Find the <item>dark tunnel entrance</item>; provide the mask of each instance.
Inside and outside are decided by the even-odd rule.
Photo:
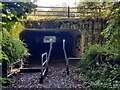
[[[28,57],[29,62],[35,63],[40,62],[41,58],[41,55],[46,52],[49,52],[50,44],[48,43],[44,43],[44,37],[47,36],[52,36],[56,37],[56,42],[53,43],[53,47],[51,52],[50,61],[52,60],[56,60],[59,59],[64,60],[63,57],[64,59],[63,46],[63,39],[67,40],[66,41],[66,49],[67,57],[75,57],[75,52],[74,54],[77,45],[77,41],[81,41],[79,39],[81,38],[80,33],[78,30],[60,30],[62,29],[58,30],[42,30],[40,29],[36,30],[32,30],[28,29],[30,30],[24,30],[20,35],[20,39],[26,44],[30,54],[32,55]]]

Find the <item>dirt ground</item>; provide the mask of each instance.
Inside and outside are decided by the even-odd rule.
[[[34,88],[75,88],[83,90],[83,89],[87,90],[91,90],[89,84],[83,82],[82,79],[82,78],[76,67],[76,65],[78,61],[73,61],[75,60],[71,61],[70,62],[70,66],[69,64],[70,70],[70,75],[68,75],[66,74],[65,63],[63,62],[58,62],[50,63],[49,66],[49,70],[47,75],[44,80],[42,84],[39,83],[40,73],[41,72],[29,73],[20,73],[14,76],[14,80],[13,83],[6,87],[6,88],[10,89],[11,88],[29,88],[27,89]]]

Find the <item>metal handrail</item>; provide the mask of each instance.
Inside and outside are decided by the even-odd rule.
[[[67,57],[66,51],[65,48],[65,39],[63,39],[63,48],[65,59],[66,63],[66,67],[67,75],[69,75],[69,64],[68,60],[69,60]]]
[[[41,72],[43,72],[43,68],[45,64],[47,61],[47,52],[43,54],[42,53],[41,60],[41,64],[42,68],[41,66]],[[45,55],[46,57],[45,61],[43,60],[44,58]]]
[[[10,74],[7,75],[7,77],[9,77],[15,73],[16,72],[19,71],[20,68],[22,68],[23,64],[23,60],[22,59],[20,60],[10,64],[9,66],[8,64],[8,68],[10,68]],[[11,72],[13,68],[11,67],[16,64],[19,63],[20,63],[20,67],[19,69],[14,71],[14,72]]]
[[[50,47],[48,55],[48,63],[49,61],[52,49],[53,43],[51,38],[50,41]]]
[[[22,61],[20,60],[15,62],[10,64],[9,66],[11,66],[16,64]]]
[[[19,71],[20,70],[15,70],[15,71],[7,75],[7,77],[9,77],[13,75],[14,74],[16,74],[14,73]]]
[[[42,65],[44,66],[47,62],[48,60],[46,58],[46,62],[45,60]]]
[[[65,39],[63,39],[63,49],[65,58],[66,64],[66,69],[68,76],[69,74],[69,60],[76,59],[80,60],[81,59],[83,58],[73,58],[75,57],[71,58],[67,58],[67,56],[65,48]]]
[[[65,57],[66,62],[67,60],[67,56],[65,48],[65,39],[63,39],[63,49]]]
[[[74,59],[78,59],[79,60],[83,58],[68,58],[68,61]]]
[[[47,56],[47,52],[42,54],[41,59],[41,74],[40,83],[44,82],[43,81],[44,76],[47,75],[48,69],[48,64],[50,57],[52,49],[52,45],[53,45],[52,39],[50,39],[50,47],[48,55]],[[45,61],[43,60],[44,58],[45,55],[46,57]],[[44,67],[45,65],[45,69],[43,69]]]

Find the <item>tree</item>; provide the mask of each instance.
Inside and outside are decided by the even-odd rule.
[[[21,20],[26,19],[27,15],[33,11],[36,7],[37,6],[30,2],[2,2],[3,9],[2,10],[2,25],[3,29],[7,29],[8,33],[12,27],[15,23],[20,21]]]
[[[119,52],[120,48],[120,38],[119,40],[120,36],[120,13],[119,15],[120,11],[120,2],[116,2],[116,4],[115,2],[111,11],[111,19],[110,19],[107,27],[102,33],[104,36],[106,40],[105,44],[106,44],[107,47],[109,47],[110,52],[120,59],[120,50]]]
[[[112,2],[80,2],[77,7],[77,11],[79,12],[78,16],[79,14],[80,18],[105,18],[109,15],[111,7],[112,7]]]
[[[119,41],[120,35],[120,2],[115,2],[112,7],[110,15],[110,19],[109,19],[107,28],[104,30],[103,30],[102,34],[104,35],[105,39],[105,43],[101,46],[97,44],[93,45],[90,45],[86,48],[84,53],[82,57],[86,59],[79,60],[81,61],[79,63],[80,73],[81,71],[83,75],[84,73],[85,78],[90,81],[91,86],[92,86],[97,89],[102,90],[119,90],[120,88],[120,50],[120,39]]]
[[[25,57],[29,55],[28,51],[25,44],[20,40],[19,41],[19,37],[16,38],[11,35],[11,29],[14,29],[14,31],[18,30],[18,28],[12,28],[15,27],[19,24],[21,20],[26,19],[27,15],[30,14],[35,8],[37,6],[30,2],[2,2],[2,32],[0,32],[0,34],[2,34],[0,38],[1,39],[2,37],[2,42],[1,40],[0,45],[2,45],[1,50],[2,48],[1,53],[1,55],[0,55],[3,61],[2,66],[3,71],[7,69],[6,64],[7,63],[9,64],[14,62],[18,60],[24,59]],[[6,77],[6,72],[2,74],[4,78],[5,77]]]

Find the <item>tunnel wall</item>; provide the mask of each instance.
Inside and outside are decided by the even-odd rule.
[[[28,30],[24,30],[20,35],[20,39],[25,43],[26,43],[28,49],[30,54],[31,54],[31,55],[28,60],[30,60],[30,62],[40,62],[41,58],[41,55],[44,53],[49,51],[49,45],[51,44],[47,43],[44,43],[43,40],[44,36],[55,36],[56,38],[56,43],[53,43],[53,48],[51,52],[51,57],[49,58],[54,59],[63,59],[64,57],[63,48],[62,44],[63,46],[63,41],[61,40],[65,39],[66,41],[66,52],[68,57],[75,57],[76,51],[80,51],[80,46],[79,48],[78,42],[79,42],[81,37],[79,31],[77,30],[59,30],[61,29],[56,30],[52,29],[53,30],[35,29],[37,30],[26,29]]]

